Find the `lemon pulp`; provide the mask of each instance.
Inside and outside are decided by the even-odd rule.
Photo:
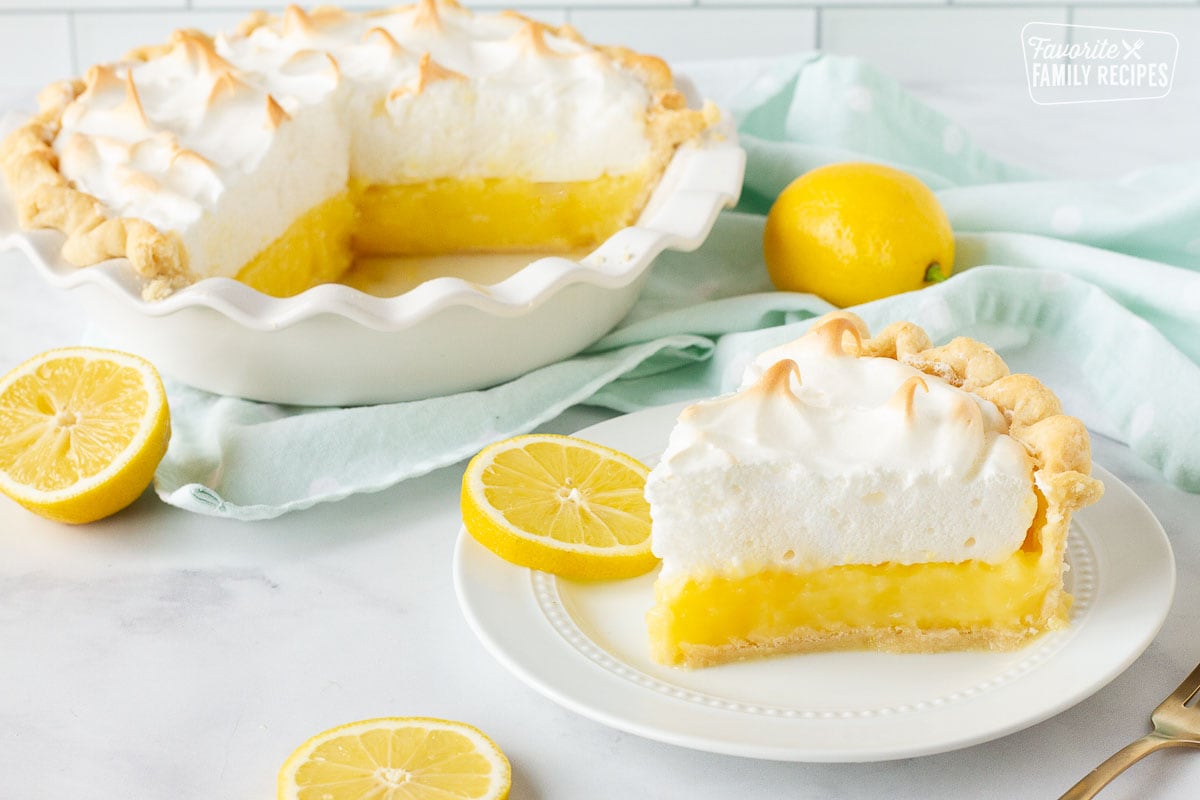
[[[278,800],[502,800],[507,797],[512,774],[507,760],[493,741],[474,727],[455,721],[413,717],[368,720],[343,726],[318,734],[298,748],[279,770]]]
[[[501,557],[519,565],[574,578],[591,579],[629,577],[646,572],[658,562],[650,550],[650,508],[644,497],[645,466],[627,455],[584,440],[545,434],[531,434],[506,440],[485,448],[471,461],[464,474],[461,501],[464,526],[472,536]]]
[[[144,491],[164,453],[170,436],[169,414],[165,394],[156,371],[147,361],[128,354],[92,348],[79,347],[48,351],[18,366],[0,380],[0,490],[35,513],[64,522],[84,523],[105,517],[125,507]]]

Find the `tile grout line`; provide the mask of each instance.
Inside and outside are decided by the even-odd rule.
[[[567,0],[561,5],[528,7],[532,10],[567,12],[572,10],[617,12],[650,10],[663,11],[686,9],[737,8],[752,10],[790,9],[835,10],[913,10],[1002,8],[1036,10],[1042,8],[1062,7],[1070,11],[1099,9],[1135,13],[1148,10],[1192,9],[1200,5],[1200,0],[1146,2],[1098,0],[1076,0],[1072,3],[1043,3],[1030,0],[1014,3],[1003,0],[915,0],[893,3],[874,0],[823,3],[819,2],[743,2],[712,0],[688,0],[682,3],[663,3],[643,4],[629,3],[607,4],[584,1],[575,4]],[[83,13],[103,15],[130,14],[150,15],[186,12],[215,13],[245,12],[253,6],[227,5],[197,6],[194,0],[185,0],[185,6],[158,6],[146,7],[119,5],[109,6],[37,6],[0,8],[0,16],[75,14]],[[500,3],[476,7],[483,13],[509,5],[521,6],[519,0],[509,3]],[[260,4],[275,7],[282,4],[269,2]]]
[[[75,11],[71,11],[67,13],[67,25],[69,54],[71,67],[71,74],[77,76],[80,74],[79,61],[77,28]]]

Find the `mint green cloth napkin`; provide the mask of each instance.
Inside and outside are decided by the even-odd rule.
[[[192,511],[246,520],[264,519],[361,492],[375,491],[466,458],[491,441],[533,429],[576,403],[590,403],[623,411],[719,393],[735,386],[743,366],[756,352],[802,334],[812,318],[832,308],[815,296],[772,291],[761,258],[762,217],[776,194],[796,176],[820,164],[852,159],[887,162],[916,174],[937,190],[957,233],[958,263],[955,276],[942,285],[856,307],[874,330],[896,319],[913,319],[939,341],[966,334],[992,343],[1015,370],[1039,375],[1094,431],[1119,439],[1180,487],[1200,492],[1200,427],[1193,418],[1200,376],[1200,162],[1144,171],[1115,182],[1048,181],[982,153],[957,124],[916,100],[892,81],[858,60],[811,55],[741,67],[733,107],[750,160],[740,209],[723,215],[700,251],[660,256],[637,306],[618,328],[582,354],[488,390],[401,404],[343,409],[297,409],[214,396],[175,384],[169,387],[174,429],[170,448],[156,475],[156,490],[166,502]]]

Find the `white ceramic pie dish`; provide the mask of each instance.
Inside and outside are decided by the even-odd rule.
[[[115,259],[83,269],[70,265],[59,255],[64,236],[56,231],[22,231],[0,180],[0,249],[20,249],[51,284],[74,293],[109,346],[143,355],[173,379],[214,393],[296,405],[354,405],[418,399],[489,387],[581,351],[614,327],[633,305],[655,257],[665,249],[692,251],[706,239],[720,210],[737,203],[746,160],[728,121],[699,143],[680,147],[636,225],[621,230],[579,261],[561,257],[539,258],[500,282],[485,286],[455,277],[433,277],[400,296],[380,298],[341,284],[320,285],[292,298],[272,298],[231,279],[207,278],[160,301],[142,300],[140,282],[126,259]]]

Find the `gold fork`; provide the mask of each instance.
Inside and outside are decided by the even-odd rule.
[[[1059,800],[1086,800],[1093,797],[1105,786],[1128,767],[1153,751],[1164,748],[1181,746],[1200,748],[1200,707],[1188,706],[1200,689],[1200,664],[1179,687],[1158,706],[1151,715],[1154,731],[1124,747],[1102,763],[1064,794]]]

